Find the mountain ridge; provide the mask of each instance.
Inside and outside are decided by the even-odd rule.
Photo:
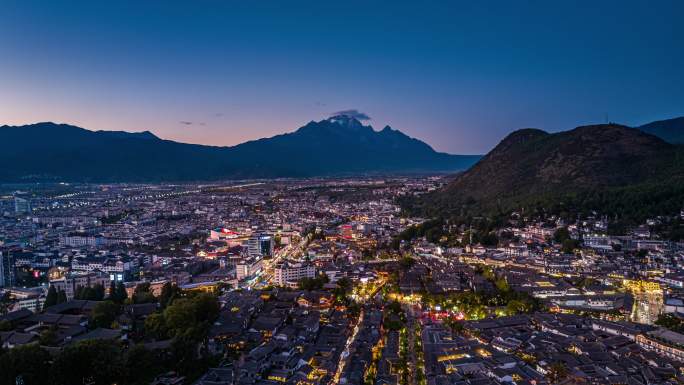
[[[0,126],[0,161],[14,166],[0,170],[0,181],[5,182],[34,180],[87,181],[176,181],[348,175],[383,173],[454,172],[467,168],[480,158],[476,155],[452,155],[435,151],[428,144],[390,128],[377,131],[353,118],[338,116],[316,122],[312,121],[292,132],[245,142],[234,146],[212,146],[182,143],[160,138],[150,132],[94,131],[71,125],[46,122],[22,126]]]

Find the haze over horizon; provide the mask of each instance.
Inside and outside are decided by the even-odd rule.
[[[387,125],[426,142],[439,151],[461,154],[487,153],[506,133],[525,126],[557,131],[608,120],[634,126],[684,114],[684,77],[680,76],[684,63],[684,26],[678,22],[684,12],[684,2],[669,1],[647,4],[638,2],[554,3],[425,4],[395,3],[390,7],[353,1],[342,4],[299,3],[295,6],[276,4],[153,2],[96,3],[81,1],[65,3],[4,1],[0,15],[0,124],[19,125],[49,120],[96,130],[151,131],[162,138],[183,142],[225,146],[293,131],[310,121],[323,119],[340,110],[356,110],[372,118],[365,122],[378,130]]]

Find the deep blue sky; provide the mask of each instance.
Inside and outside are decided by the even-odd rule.
[[[359,109],[372,117],[371,123],[377,130],[388,124],[441,150],[456,153],[482,153],[492,148],[507,132],[527,126],[555,131],[608,120],[634,125],[684,114],[684,1],[507,1],[382,2],[368,1],[235,1],[53,1],[7,0],[0,2],[0,124],[20,124],[48,120],[75,124],[92,129],[140,131],[147,129],[166,139],[226,146],[295,129],[311,120],[318,120],[337,110]]]

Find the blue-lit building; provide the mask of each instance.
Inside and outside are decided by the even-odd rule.
[[[254,234],[248,241],[248,251],[249,255],[260,256],[265,257],[269,257],[273,254],[274,243],[273,236],[266,234]]]

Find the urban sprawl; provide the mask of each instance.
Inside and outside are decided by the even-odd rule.
[[[530,218],[515,212],[500,226],[477,227],[477,218],[469,224],[405,216],[398,202],[433,191],[446,183],[442,177],[271,180],[202,184],[58,184],[2,186],[0,211],[0,383],[264,385],[386,384],[449,385],[528,384],[684,384],[684,244],[668,241],[658,230],[664,218],[654,217],[615,236],[608,231],[609,219],[597,213],[572,220],[552,216]]]

